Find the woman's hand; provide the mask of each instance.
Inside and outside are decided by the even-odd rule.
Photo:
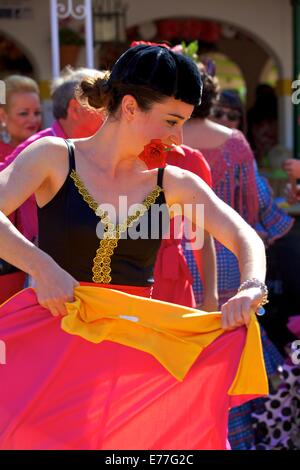
[[[64,270],[51,258],[47,256],[46,263],[42,262],[38,269],[38,271],[32,275],[39,304],[49,310],[53,316],[63,316],[67,314],[65,303],[74,301],[74,288],[80,284],[68,273]]]
[[[258,287],[250,287],[252,288],[245,289],[241,291],[227,301],[221,308],[222,316],[221,322],[223,330],[230,330],[238,327],[242,325],[248,325],[250,321],[251,313],[256,310],[259,304],[263,298],[262,290]]]
[[[296,178],[294,179],[300,178],[300,160],[294,159],[290,158],[292,159],[289,159],[285,160],[282,166],[283,170],[287,173],[290,178]]]
[[[288,204],[292,205],[297,203],[300,199],[300,185],[292,185],[291,183],[287,183],[284,189],[284,195],[288,203]]]

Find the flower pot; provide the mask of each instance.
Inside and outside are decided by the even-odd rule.
[[[60,64],[62,70],[66,65],[76,66],[77,61],[80,49],[80,46],[76,45],[62,45],[60,48]]]

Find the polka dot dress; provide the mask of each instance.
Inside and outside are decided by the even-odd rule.
[[[279,367],[280,375],[282,381],[276,391],[271,392],[269,396],[265,399],[264,406],[260,411],[252,414],[255,422],[256,436],[256,444],[252,449],[277,450],[300,450],[300,365],[285,364]]]

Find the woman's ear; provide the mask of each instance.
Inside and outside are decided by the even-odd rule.
[[[131,95],[125,95],[122,100],[121,107],[122,111],[122,115],[129,121],[132,121],[136,115],[139,109],[136,99]]]

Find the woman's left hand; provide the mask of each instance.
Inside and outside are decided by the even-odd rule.
[[[287,173],[289,177],[294,178],[300,178],[300,161],[297,159],[290,158],[290,159],[285,160],[282,166],[283,170]]]
[[[222,315],[221,322],[223,330],[230,330],[238,327],[242,325],[248,325],[250,321],[251,313],[256,310],[263,297],[262,290],[258,287],[250,287],[252,288],[245,289],[241,291],[231,298],[224,304],[222,305],[221,309]]]

